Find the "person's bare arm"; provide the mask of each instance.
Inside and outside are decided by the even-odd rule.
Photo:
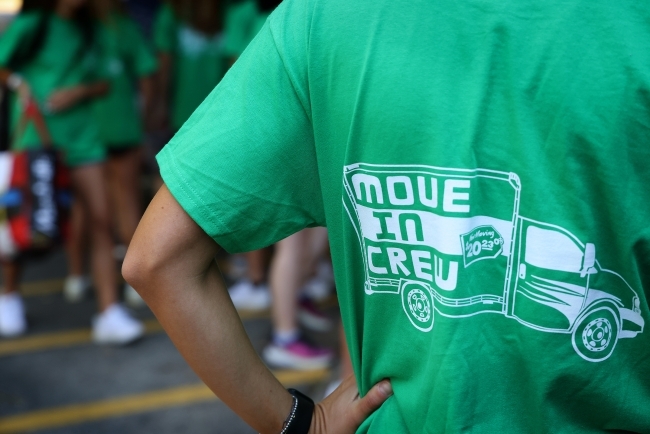
[[[169,127],[170,112],[169,114],[171,80],[173,61],[171,54],[162,52],[158,56],[158,61],[159,67],[155,79],[154,88],[155,86],[155,103],[152,104],[150,115],[150,122],[153,129],[164,129]]]
[[[292,407],[293,399],[262,362],[254,350],[225,288],[214,259],[219,247],[185,212],[164,185],[149,206],[132,240],[123,267],[123,276],[141,294],[187,362],[215,394],[258,432],[277,434],[282,430],[282,426]],[[391,395],[390,384],[385,381],[376,386],[362,399],[358,398],[356,382],[351,377],[329,398],[316,407],[310,433],[353,433],[361,422]]]
[[[104,81],[100,81],[92,83],[84,84],[56,90],[49,96],[47,103],[47,108],[53,112],[60,112],[68,109],[85,100],[95,98],[106,94],[109,90],[110,86],[108,82]]]
[[[155,84],[154,75],[150,75],[139,78],[139,88],[142,101],[142,118],[147,129],[150,130],[152,125],[152,114],[155,102],[154,96],[155,94]]]
[[[17,93],[21,101],[25,104],[31,97],[31,89],[28,83],[18,74],[6,68],[0,68],[0,84],[7,86],[13,91]]]

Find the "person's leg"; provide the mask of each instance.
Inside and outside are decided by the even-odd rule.
[[[17,293],[19,290],[20,279],[22,272],[22,262],[15,260],[17,261],[10,261],[2,262],[3,283],[4,289],[3,293],[7,294],[12,293]]]
[[[8,261],[2,263],[2,273],[4,288],[0,293],[0,336],[5,337],[14,337],[25,333],[27,327],[25,315],[25,310],[19,292],[19,287],[22,265],[19,261]]]
[[[95,319],[93,325],[93,337],[96,342],[101,343],[124,344],[132,341],[142,336],[144,331],[142,324],[132,318],[128,314],[117,302],[117,277],[116,262],[112,255],[113,245],[109,213],[108,195],[104,173],[105,164],[93,164],[72,169],[71,173],[76,195],[84,206],[88,224],[91,249],[91,266],[96,288],[100,314]]]
[[[299,307],[297,317],[301,324],[314,331],[325,332],[333,329],[333,323],[312,300],[308,295],[316,293],[318,295],[329,293],[330,282],[318,275],[321,260],[327,252],[328,246],[328,238],[327,229],[322,227],[305,229],[305,254],[301,268],[303,271],[303,278],[300,284],[302,289],[299,298]]]
[[[272,303],[273,342],[265,348],[263,355],[267,362],[278,367],[297,369],[315,369],[327,367],[330,363],[333,355],[330,350],[314,346],[305,341],[300,335],[297,323],[298,292],[306,276],[305,267],[310,261],[309,232],[304,230],[285,239],[276,244],[275,255],[271,263],[270,278]]]
[[[107,166],[108,172],[108,183],[111,202],[111,207],[114,211],[120,240],[124,247],[128,248],[141,216],[142,208],[140,189],[142,162],[142,147],[133,147],[124,149],[119,149],[115,152],[110,152]],[[138,293],[130,285],[124,284],[124,299],[131,307],[140,307],[146,305]]]
[[[265,253],[264,249],[254,250],[245,254],[248,266],[248,277],[253,285],[259,285],[265,282]]]
[[[112,254],[113,244],[110,225],[108,200],[104,175],[105,168],[103,164],[92,164],[73,169],[71,173],[76,197],[82,204],[86,215],[89,229],[91,268],[98,297],[99,311],[102,312],[117,301],[116,287],[117,283],[116,274],[116,264]]]
[[[121,242],[128,247],[139,222],[142,212],[142,207],[140,191],[140,181],[142,157],[142,147],[136,147],[111,155],[108,161],[109,187],[111,197],[112,207],[115,211],[115,215],[117,220],[117,226]]]
[[[82,201],[75,197],[72,205],[70,217],[70,231],[68,239],[66,242],[66,249],[68,264],[68,275],[64,283],[63,293],[65,298],[70,302],[76,302],[81,300],[85,293],[88,283],[85,278],[84,261],[87,246],[86,241],[86,215]]]
[[[290,332],[297,333],[297,294],[304,277],[305,249],[308,237],[307,232],[303,230],[286,238],[276,244],[274,257],[271,264],[270,277],[270,283],[272,299],[272,318],[274,333],[285,334]]]
[[[270,306],[271,300],[269,289],[265,281],[265,249],[245,253],[246,263],[246,277],[240,279],[229,288],[229,293],[236,308],[242,310],[265,310]]]

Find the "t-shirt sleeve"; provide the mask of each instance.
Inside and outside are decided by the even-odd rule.
[[[290,57],[281,55],[282,50],[268,22],[250,46],[225,77],[179,132],[157,157],[163,178],[172,194],[188,214],[219,244],[230,252],[250,251],[272,244],[306,227],[324,225],[325,221],[309,104],[306,96],[306,72],[306,45],[296,44]]]
[[[13,57],[21,47],[25,45],[29,38],[33,37],[41,17],[37,14],[31,13],[21,13],[11,22],[0,38],[0,65],[7,68]]]
[[[156,50],[168,53],[174,51],[176,43],[176,39],[177,23],[172,8],[167,4],[163,4],[159,10],[156,16],[153,28],[153,39]]]
[[[145,39],[136,23],[130,20],[126,20],[124,28],[130,42],[130,54],[132,58],[131,62],[135,73],[139,78],[153,74],[157,69],[158,65],[157,60],[153,51],[149,44]]]
[[[254,36],[252,33],[253,22],[257,13],[257,9],[255,3],[250,0],[246,0],[230,7],[226,16],[225,31],[225,45],[224,50],[227,56],[236,57],[240,56]]]

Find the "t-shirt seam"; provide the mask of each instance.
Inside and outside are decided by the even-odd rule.
[[[198,207],[199,212],[205,216],[212,224],[213,226],[217,226],[231,233],[231,238],[239,245],[241,241],[234,233],[228,225],[224,224],[217,214],[207,211],[208,206],[191,186],[183,175],[181,170],[177,166],[176,161],[170,150],[166,150],[165,154],[173,167],[173,171],[180,181],[179,185],[186,193],[190,193],[186,197],[193,202],[194,205]],[[219,244],[219,243],[212,234],[208,235]]]
[[[297,89],[298,88],[295,82],[286,65],[284,58],[279,50],[277,45],[276,38],[272,29],[271,22],[267,17],[267,22],[272,41],[278,55],[280,59],[285,72],[292,86],[292,88],[305,112],[311,124],[312,119],[310,107],[306,107],[306,102],[303,102],[303,99]]]

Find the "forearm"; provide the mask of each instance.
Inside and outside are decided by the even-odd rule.
[[[189,364],[210,389],[247,422],[259,432],[276,434],[281,431],[283,422],[291,408],[292,398],[261,361],[252,347],[240,320],[221,281],[218,269],[214,263],[205,274],[183,281],[169,279],[156,289],[156,296],[145,298],[176,346]]]
[[[211,390],[258,432],[278,434],[281,430],[283,422],[291,409],[292,398],[261,361],[253,348],[226,290],[213,258],[216,251],[216,245],[206,237],[186,215],[175,221],[165,221],[173,205],[165,201],[161,196],[171,197],[164,186],[150,206],[135,235],[125,262],[124,277],[137,289],[151,308],[172,340],[189,364]],[[152,228],[165,228],[162,233]]]
[[[139,88],[140,94],[142,98],[142,112],[146,115],[150,113],[153,107],[154,101],[154,81],[153,76],[146,76],[139,79]]]
[[[109,92],[110,87],[109,83],[105,81],[100,81],[92,83],[84,84],[79,86],[80,90],[80,100],[91,99],[104,95]]]
[[[159,54],[159,65],[157,89],[159,99],[159,103],[163,104],[166,108],[168,106],[171,82],[171,78],[172,60],[171,55],[165,53]]]

